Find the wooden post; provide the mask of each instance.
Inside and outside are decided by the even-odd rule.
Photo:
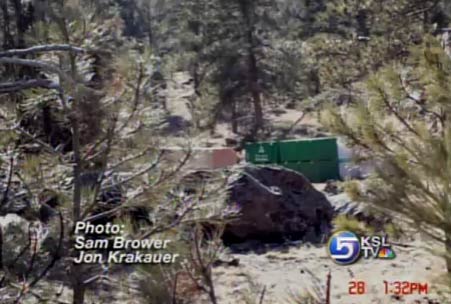
[[[326,291],[326,304],[330,304],[331,303],[330,300],[331,281],[331,272],[330,270],[327,276]]]

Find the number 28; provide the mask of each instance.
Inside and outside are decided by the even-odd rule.
[[[348,293],[351,295],[361,295],[366,293],[366,285],[364,281],[350,281],[349,284]]]

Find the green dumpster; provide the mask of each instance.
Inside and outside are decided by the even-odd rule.
[[[262,142],[258,143],[250,143],[245,145],[246,157],[246,161],[256,164],[274,164],[279,163],[279,144],[276,142]]]
[[[282,166],[295,171],[301,173],[311,181],[317,180],[317,172],[315,168],[315,164],[314,163],[309,161],[304,161],[306,162],[287,163],[283,163]]]
[[[285,163],[281,164],[282,166],[295,171],[301,173],[313,183],[319,183],[324,182],[328,180],[334,180],[339,179],[338,168],[338,162],[332,161],[303,161],[305,162],[289,163]]]
[[[300,140],[284,141],[280,142],[280,158],[282,162],[289,162],[312,161],[323,161],[338,160],[338,150],[336,140],[335,138],[321,138],[319,139]]]
[[[275,142],[268,142],[250,143],[245,145],[246,155],[246,160],[251,163],[258,164],[274,164],[294,170],[301,173],[312,182],[317,183],[324,182],[328,180],[339,179],[338,148],[336,138],[320,138],[318,139],[294,140]]]
[[[339,173],[339,164],[337,160],[331,160],[329,161],[319,161],[315,163],[315,166],[317,171],[316,178],[317,178],[315,182],[323,182],[329,180],[337,180],[340,178]]]

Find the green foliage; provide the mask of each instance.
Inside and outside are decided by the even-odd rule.
[[[256,282],[254,278],[247,274],[244,274],[246,278],[247,282],[245,283],[248,285],[247,289],[243,291],[241,297],[241,301],[245,304],[259,304],[263,302],[264,303],[266,288],[265,286]]]
[[[324,115],[333,119],[323,120],[331,130],[348,138],[354,144],[362,149],[362,153],[373,160],[376,169],[375,176],[367,181],[364,187],[355,184],[350,188],[361,200],[387,212],[392,212],[413,225],[417,229],[437,240],[446,244],[446,251],[451,251],[448,240],[451,233],[450,215],[450,159],[451,151],[449,141],[451,131],[449,118],[450,110],[448,97],[450,74],[450,59],[432,38],[426,37],[425,45],[413,52],[408,61],[409,66],[388,66],[368,80],[366,90],[358,104],[348,107],[346,112],[339,113],[329,110]],[[447,258],[449,270],[451,264]]]
[[[317,304],[322,303],[317,297],[310,292],[308,291],[303,291],[305,292],[292,293],[287,301],[287,303],[294,304]]]
[[[412,51],[410,46],[417,46],[422,43],[425,35],[432,33],[436,34],[440,33],[440,29],[448,27],[451,14],[449,4],[445,1],[409,1],[405,0],[361,1],[334,0],[325,2],[319,1],[318,10],[312,15],[310,23],[314,33],[306,38],[304,55],[309,66],[315,65],[321,84],[321,95],[317,97],[323,103],[341,103],[344,98],[351,100],[362,89],[355,84],[372,75],[384,65],[399,61],[403,63]]]
[[[399,225],[397,225],[393,223],[389,223],[384,226],[384,231],[389,237],[392,240],[400,239],[404,234],[404,232]]]
[[[352,231],[360,235],[369,235],[374,233],[374,227],[372,227],[352,217],[351,217],[344,215],[339,215],[333,220],[334,228],[335,231]]]

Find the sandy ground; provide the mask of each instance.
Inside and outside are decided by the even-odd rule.
[[[221,304],[244,303],[243,295],[248,293],[249,287],[249,279],[261,286],[266,286],[266,294],[264,303],[280,304],[285,303],[295,303],[290,299],[289,294],[298,294],[306,290],[312,290],[312,278],[309,272],[313,273],[324,285],[329,271],[331,271],[331,304],[402,303],[419,303],[414,301],[423,299],[421,303],[428,303],[424,299],[424,295],[415,295],[405,296],[399,299],[384,294],[384,281],[407,281],[429,284],[429,298],[437,298],[436,290],[440,287],[433,281],[437,276],[444,273],[445,264],[442,259],[433,256],[426,250],[419,247],[425,243],[420,239],[409,244],[416,246],[412,248],[393,247],[398,257],[393,260],[361,260],[351,266],[341,266],[336,264],[328,257],[325,246],[316,247],[307,244],[275,249],[264,253],[234,254],[234,257],[240,260],[239,266],[235,267],[229,266],[215,268],[216,284]],[[351,280],[364,281],[367,287],[367,292],[363,295],[349,295],[349,285]],[[451,301],[439,303],[451,303]]]
[[[7,227],[8,225],[12,223],[16,223],[22,221],[23,221],[20,217],[14,214],[8,214],[5,216],[0,216],[0,227],[3,228]]]
[[[190,78],[189,74],[185,72],[178,72],[173,74],[171,79],[168,82],[166,106],[170,117],[177,117],[182,119],[186,122],[193,122],[193,116],[190,109],[189,98],[194,95],[194,89],[192,83],[189,82]],[[208,131],[201,132],[189,140],[195,147],[225,147],[225,138],[237,138],[237,135],[232,132],[230,123],[218,122],[215,128],[215,134],[213,135]],[[264,104],[265,109],[265,119],[271,121],[271,127],[273,131],[280,129],[284,129],[290,126],[299,119],[303,115],[302,111],[295,109],[290,109],[279,107],[276,109],[271,107],[267,104]],[[309,113],[303,117],[293,129],[289,136],[296,138],[307,138],[312,136],[305,134],[309,129],[314,135],[320,127],[317,115],[313,113]],[[189,139],[183,137],[176,136],[164,138],[165,143],[173,145],[186,145]]]
[[[173,116],[177,116],[181,117],[187,121],[192,121],[192,116],[188,105],[188,101],[189,100],[185,99],[194,94],[194,90],[191,86],[183,84],[189,82],[190,76],[186,73],[182,72],[174,73],[173,78],[168,82],[167,99],[167,108],[169,113]]]

